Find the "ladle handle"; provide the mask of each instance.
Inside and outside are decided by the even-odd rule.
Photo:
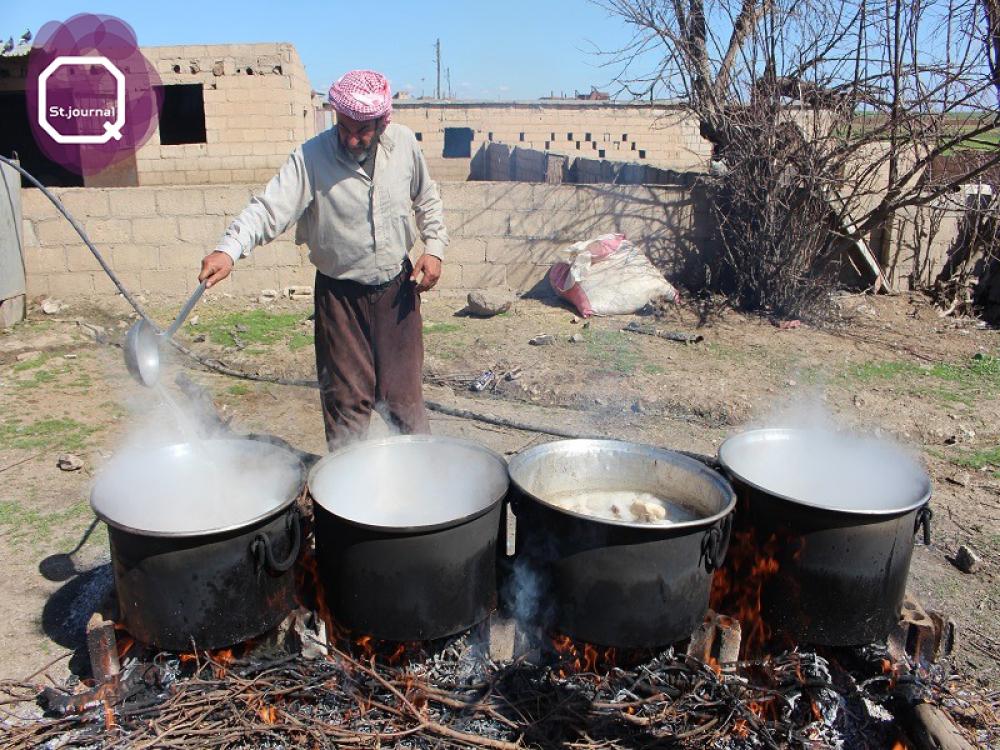
[[[202,281],[195,291],[183,307],[175,320],[168,329],[164,332],[163,337],[169,339],[174,335],[181,326],[201,297],[206,288],[206,282]]]

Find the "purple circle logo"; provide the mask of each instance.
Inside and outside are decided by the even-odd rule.
[[[39,30],[29,58],[27,89],[28,118],[36,141],[45,155],[78,175],[96,174],[132,155],[149,139],[156,127],[162,92],[158,73],[140,52],[133,29],[121,19],[105,15],[79,14],[64,22],[48,22]]]

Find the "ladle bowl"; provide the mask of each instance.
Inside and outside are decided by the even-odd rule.
[[[163,342],[171,338],[181,326],[206,289],[206,283],[202,282],[182,308],[176,319],[166,331],[159,331],[147,318],[140,318],[127,332],[123,348],[125,363],[130,374],[140,383],[148,387],[156,386],[160,376],[160,348]]]

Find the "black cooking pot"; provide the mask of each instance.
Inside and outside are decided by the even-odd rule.
[[[505,603],[519,617],[583,641],[601,645],[644,648],[669,644],[689,637],[706,614],[713,571],[724,560],[729,534],[729,516],[736,500],[727,482],[718,474],[692,458],[660,448],[610,440],[558,440],[527,450],[510,461],[510,503],[517,520],[515,559],[505,587]],[[649,493],[684,511],[685,520],[664,524],[608,519],[569,509],[555,498],[604,491]]]
[[[748,431],[724,441],[718,456],[739,497],[733,544],[748,546],[731,555],[724,572],[737,586],[746,581],[755,562],[767,557],[769,574],[759,577],[761,618],[773,634],[800,643],[836,646],[861,645],[884,640],[899,619],[916,533],[923,528],[925,543],[930,543],[930,481],[917,462],[890,444],[863,436],[809,429],[775,428]]]
[[[484,447],[466,440],[427,435],[409,435],[362,442],[339,450],[321,459],[309,473],[309,487],[315,510],[317,563],[326,604],[336,622],[353,632],[396,641],[437,639],[463,631],[484,619],[496,605],[496,560],[502,501],[509,484],[504,459]]]
[[[167,650],[184,651],[194,647],[212,649],[233,645],[264,633],[281,623],[295,605],[293,567],[302,545],[299,514],[294,502],[302,491],[304,468],[293,453],[277,446],[250,440],[230,439],[177,444],[145,452],[131,452],[117,456],[100,474],[90,495],[94,512],[108,524],[116,591],[124,626],[136,640]]]

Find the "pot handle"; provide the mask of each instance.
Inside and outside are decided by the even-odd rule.
[[[914,530],[915,535],[922,527],[923,535],[924,545],[931,545],[931,521],[933,516],[933,512],[928,503],[926,504],[917,511]]]
[[[251,542],[250,549],[258,574],[266,565],[273,573],[283,573],[287,571],[293,566],[299,555],[301,544],[301,530],[298,510],[294,510],[286,519],[286,529],[292,536],[292,547],[287,558],[281,561],[276,560],[268,537],[262,533],[257,533]]]
[[[728,549],[731,535],[732,523],[732,515],[728,515],[717,525],[708,530],[703,538],[702,545],[702,554],[704,558],[707,572],[712,573],[721,567],[725,559]]]

